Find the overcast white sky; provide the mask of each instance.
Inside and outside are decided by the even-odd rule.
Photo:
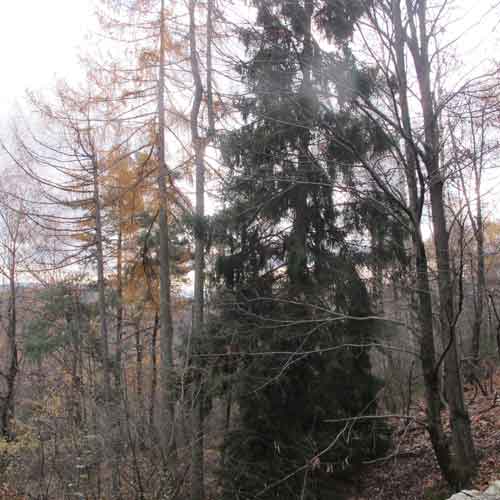
[[[76,58],[78,46],[85,46],[87,31],[92,27],[92,0],[2,0],[0,20],[0,52],[2,75],[0,82],[0,113],[4,118],[15,100],[21,98],[27,88],[34,89],[51,86],[55,77],[66,77],[79,72]]]

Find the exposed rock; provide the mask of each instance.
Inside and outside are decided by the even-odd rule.
[[[461,492],[455,494],[447,500],[500,500],[500,481],[495,481],[482,493],[476,490],[465,490]]]
[[[485,492],[485,494],[492,496],[495,498],[499,498],[500,500],[500,481],[495,481],[489,486]]]
[[[482,493],[476,490],[465,490],[463,491],[455,494],[448,500],[469,500],[472,498],[477,499],[481,494]]]

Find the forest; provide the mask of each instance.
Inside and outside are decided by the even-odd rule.
[[[54,78],[51,86],[29,88],[0,135],[0,498],[8,500],[432,500],[500,497],[500,66],[471,48],[482,37],[496,39],[500,2],[483,0],[94,0],[94,33],[78,55],[79,76]]]

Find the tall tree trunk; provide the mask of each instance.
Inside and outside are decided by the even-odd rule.
[[[419,184],[416,179],[421,179],[416,149],[413,139],[410,115],[407,94],[408,90],[407,77],[407,70],[405,60],[405,39],[401,11],[401,0],[392,0],[392,7],[393,22],[395,31],[395,54],[399,93],[399,103],[401,111],[401,125],[404,138],[405,156],[405,169],[409,198],[410,211],[412,216],[412,237],[415,260],[414,266],[416,298],[414,305],[418,327],[421,360],[425,389],[427,420],[427,427],[435,455],[443,475],[448,482],[455,482],[454,474],[451,464],[451,452],[445,435],[441,418],[441,408],[439,368],[437,364],[434,339],[433,312],[426,250],[420,230],[422,212],[423,194],[423,185],[419,196]]]
[[[119,212],[118,231],[116,272],[117,274],[117,306],[116,329],[116,345],[114,371],[117,397],[121,400],[122,396],[122,375],[121,371],[122,363],[122,345],[123,323],[123,278],[122,273],[123,263],[123,251],[122,214],[122,201],[119,200],[120,207]]]
[[[74,431],[78,431],[82,426],[82,415],[81,380],[79,366],[81,346],[80,345],[80,334],[78,314],[79,314],[78,307],[77,298],[73,296],[72,291],[70,291],[72,300],[72,310],[67,312],[66,317],[66,321],[67,327],[71,333],[71,390],[69,403],[71,424]]]
[[[8,321],[7,331],[8,343],[8,363],[7,372],[2,374],[6,384],[6,390],[5,394],[1,399],[2,404],[0,417],[1,433],[6,440],[12,439],[12,423],[15,412],[15,387],[18,371],[17,331],[17,301],[16,278],[16,242],[13,242],[13,246],[10,257],[9,290],[10,294],[9,300]]]
[[[443,425],[441,417],[441,388],[439,372],[439,368],[437,364],[434,339],[433,314],[431,289],[429,281],[428,266],[424,242],[419,230],[415,236],[416,266],[417,311],[417,315],[420,325],[419,331],[420,337],[420,353],[425,389],[425,395],[427,406],[427,428],[438,464],[445,479],[451,484],[456,483],[456,475],[453,467],[451,451],[443,429]]]
[[[82,426],[86,429],[88,425],[88,409],[90,406],[90,402],[87,397],[89,390],[85,382],[85,368],[83,351],[82,346],[82,335],[83,331],[81,301],[80,290],[76,297],[76,324],[78,347],[79,380],[80,396],[80,406],[82,414]],[[92,388],[92,382],[87,385]]]
[[[414,39],[412,51],[420,92],[420,101],[423,113],[425,146],[424,161],[428,176],[432,215],[433,235],[437,259],[440,319],[441,332],[445,349],[444,365],[445,371],[445,389],[450,412],[450,421],[454,455],[454,469],[456,476],[456,486],[460,487],[467,483],[476,468],[476,458],[469,417],[465,404],[457,342],[456,323],[457,319],[454,302],[454,289],[451,277],[451,269],[449,251],[449,240],[443,194],[444,190],[444,182],[439,163],[439,147],[437,117],[434,108],[433,96],[431,84],[429,51],[429,39],[426,16],[427,4],[426,0],[421,0],[418,5],[418,21],[420,36]]]
[[[145,415],[143,381],[143,341],[140,328],[140,320],[137,320],[135,326],[135,330],[134,334],[135,338],[136,362],[136,389],[137,405],[138,409],[137,414],[137,426],[138,440],[140,448],[144,448],[144,423]]]
[[[100,190],[99,167],[96,155],[94,152],[92,158],[93,190],[95,218],[96,251],[97,271],[98,305],[100,325],[100,334],[103,352],[102,351],[104,371],[104,394],[109,440],[110,438],[111,468],[112,474],[111,497],[113,500],[121,498],[120,487],[119,464],[119,459],[116,448],[117,441],[116,430],[116,406],[113,395],[111,382],[112,370],[109,348],[109,341],[105,292],[104,269],[103,230],[102,224]]]
[[[151,361],[152,365],[151,382],[150,393],[149,416],[149,428],[150,434],[153,438],[156,434],[156,422],[155,418],[157,383],[157,335],[159,323],[159,316],[157,311],[155,311],[154,321],[151,340]]]
[[[476,276],[477,286],[475,302],[474,319],[473,325],[471,353],[474,361],[478,363],[480,355],[480,351],[481,335],[483,320],[486,285],[485,257],[484,252],[484,226],[482,212],[479,181],[476,180],[476,225],[475,232],[477,259]]]
[[[89,399],[88,397],[89,407],[89,430],[94,436],[98,436],[100,431],[99,426],[99,414],[97,406],[98,404],[96,396],[97,392],[97,380],[96,373],[97,359],[99,356],[96,349],[91,349],[87,359],[87,380]],[[96,492],[94,497],[101,498],[101,481],[102,459],[100,453],[91,467],[89,476],[89,485],[93,483],[95,484],[94,491]]]
[[[471,345],[471,355],[473,363],[479,363],[481,335],[486,294],[486,281],[484,247],[484,225],[481,201],[481,189],[485,144],[486,107],[482,106],[480,122],[477,126],[470,101],[468,104],[470,132],[472,147],[472,165],[474,180],[474,193],[476,200],[474,214],[473,205],[468,194],[468,187],[465,181],[463,169],[458,167],[458,172],[464,197],[466,202],[467,214],[473,231],[476,248],[477,257],[475,269],[475,288],[473,292],[474,320],[473,318]],[[459,167],[461,161],[459,147],[450,123],[450,136],[454,153],[456,166]]]
[[[490,304],[491,306],[491,310],[494,314],[496,322],[495,332],[495,336],[497,348],[497,353],[500,360],[500,311],[497,309],[495,301],[495,296],[491,293],[489,293]]]
[[[198,125],[200,108],[203,95],[203,87],[198,59],[195,14],[196,0],[189,0],[189,24],[190,58],[191,68],[194,81],[194,98],[190,118],[191,134],[195,158],[196,178],[196,198],[194,231],[195,235],[194,290],[192,317],[192,343],[194,352],[198,352],[202,334],[204,319],[204,273],[205,257],[204,253],[205,245],[205,210],[204,206],[205,172],[204,154],[206,141],[199,134]],[[203,500],[205,496],[204,485],[204,440],[203,417],[204,395],[203,380],[200,363],[195,361],[191,364],[195,372],[191,389],[192,402],[191,421],[191,500]]]
[[[115,383],[115,389],[113,397],[115,410],[116,426],[115,449],[118,457],[123,454],[123,449],[122,445],[125,441],[125,437],[121,408],[124,396],[123,393],[122,352],[123,320],[124,315],[123,302],[123,232],[122,230],[123,204],[121,199],[118,199],[119,209],[118,232],[116,269],[117,277],[117,299],[116,322],[116,332],[115,353],[113,365],[113,371]]]
[[[174,396],[175,392],[173,370],[173,324],[171,308],[170,244],[167,210],[167,189],[166,185],[167,173],[165,146],[165,109],[164,100],[165,78],[165,43],[166,39],[165,24],[165,1],[161,0],[160,25],[160,58],[158,88],[158,153],[159,165],[158,184],[160,201],[159,220],[160,247],[159,252],[160,276],[160,337],[161,359],[160,371],[161,385],[161,407],[162,421],[160,433],[163,438],[162,447],[168,462],[175,467],[175,427]]]

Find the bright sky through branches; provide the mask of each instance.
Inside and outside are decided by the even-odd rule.
[[[96,0],[3,0],[0,21],[0,52],[2,75],[0,82],[0,125],[5,126],[12,117],[16,101],[21,103],[27,89],[35,91],[53,88],[58,77],[72,82],[82,76],[82,70],[79,66],[78,54],[93,50],[96,40],[88,35],[93,31],[98,31],[96,20],[93,16]],[[467,80],[490,70],[498,56],[499,40],[500,0],[446,0],[447,9],[444,41],[451,43],[451,52],[455,51],[458,60],[450,63],[456,73],[452,76],[448,75],[458,88]],[[239,9],[236,1],[230,15],[236,25],[245,24],[249,20],[243,18],[250,14],[249,8]],[[497,192],[500,179],[496,178],[492,184]],[[441,2],[431,3],[436,9]]]

